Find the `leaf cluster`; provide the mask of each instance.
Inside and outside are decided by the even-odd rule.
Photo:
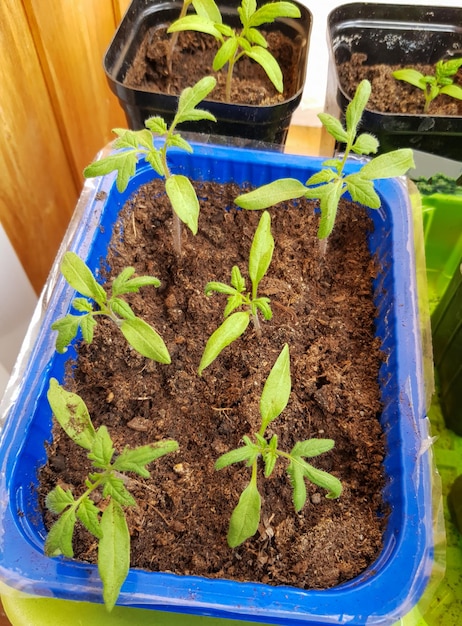
[[[228,63],[226,94],[226,101],[230,101],[232,75],[235,64],[241,57],[246,56],[258,63],[264,70],[278,92],[283,93],[283,77],[281,69],[277,61],[269,51],[267,41],[259,29],[261,25],[271,23],[280,17],[293,18],[300,18],[300,11],[293,3],[286,1],[269,2],[258,8],[256,0],[243,0],[238,8],[238,12],[242,27],[239,32],[223,22],[222,16],[218,7],[213,0],[202,0],[193,2],[197,14],[181,17],[171,24],[167,32],[172,33],[188,30],[196,31],[212,35],[216,40],[219,47],[213,61],[213,71],[219,71]]]
[[[253,435],[253,440],[247,436],[242,437],[244,445],[220,456],[215,463],[215,468],[218,470],[235,463],[244,462],[252,469],[251,479],[243,491],[231,516],[227,540],[230,547],[236,547],[257,532],[260,521],[261,499],[257,482],[257,465],[259,457],[263,460],[265,478],[271,476],[279,459],[284,458],[287,463],[287,471],[293,491],[293,503],[297,513],[305,505],[307,496],[305,479],[327,490],[327,498],[338,498],[342,489],[340,481],[334,476],[311,465],[305,459],[317,456],[332,449],[335,441],[328,439],[313,439],[297,442],[289,453],[279,450],[277,434],[273,434],[269,441],[265,437],[266,429],[282,412],[286,407],[290,396],[291,384],[289,348],[286,344],[274,364],[264,386],[260,401],[261,426],[259,432]]]
[[[150,285],[157,287],[161,284],[157,278],[148,276],[134,277],[135,269],[128,266],[113,280],[109,297],[104,288],[98,283],[88,266],[74,252],[66,252],[61,263],[61,272],[71,287],[84,297],[76,297],[72,302],[72,306],[79,314],[70,313],[52,323],[52,329],[57,331],[56,350],[61,353],[65,352],[68,346],[77,335],[80,328],[83,339],[90,344],[93,338],[98,316],[104,315],[113,320],[131,346],[142,355],[160,363],[169,364],[171,360],[167,347],[157,331],[134,313],[130,306],[121,296],[131,293],[137,293],[140,288]]]
[[[144,130],[112,129],[118,137],[114,142],[115,153],[95,161],[84,169],[84,177],[102,176],[117,170],[116,184],[119,191],[124,191],[135,172],[138,159],[144,157],[159,176],[165,179],[165,188],[175,215],[196,235],[198,227],[199,203],[194,189],[190,181],[185,175],[171,174],[167,160],[168,149],[173,147],[192,152],[192,147],[179,133],[175,132],[176,126],[184,122],[204,120],[216,121],[215,117],[208,111],[196,108],[198,104],[212,91],[217,81],[212,77],[205,77],[196,84],[183,90],[179,98],[177,111],[169,128],[162,117],[155,116],[146,120]],[[158,147],[153,139],[157,136],[164,139],[163,143]]]
[[[224,311],[224,322],[212,334],[207,342],[198,370],[199,374],[214,361],[224,348],[240,337],[248,327],[251,317],[258,333],[260,332],[258,317],[258,310],[267,321],[273,317],[269,298],[258,296],[258,286],[265,275],[271,262],[274,249],[274,241],[271,231],[271,219],[268,212],[263,212],[253,238],[249,255],[249,263],[248,270],[252,286],[251,294],[246,291],[246,284],[240,270],[237,266],[232,267],[230,285],[213,281],[208,283],[204,289],[207,296],[215,292],[228,295],[227,304]],[[235,310],[243,307],[244,311]]]
[[[358,128],[371,91],[370,82],[366,80],[361,82],[345,113],[345,126],[336,118],[324,112],[318,115],[325,129],[341,144],[346,144],[343,157],[330,159],[323,162],[323,169],[311,176],[304,184],[298,180],[293,178],[279,179],[250,192],[239,196],[235,201],[238,206],[250,210],[265,209],[279,202],[305,197],[319,200],[321,213],[318,231],[318,239],[326,239],[331,233],[334,226],[340,198],[348,192],[354,201],[373,209],[379,208],[381,204],[380,198],[375,190],[373,181],[403,175],[414,166],[412,149],[400,149],[380,155],[369,160],[356,172],[345,175],[344,170],[347,159],[351,152],[360,155],[369,155],[377,152],[379,144],[376,138],[368,133],[358,134]]]
[[[454,58],[446,61],[440,60],[435,64],[434,75],[425,75],[413,68],[406,68],[394,71],[392,74],[395,79],[404,81],[414,86],[423,91],[425,100],[424,112],[427,113],[431,102],[440,95],[444,94],[456,99],[462,100],[462,87],[458,85],[454,84],[454,78],[462,64],[462,58]]]
[[[60,555],[72,558],[74,553],[72,543],[75,526],[78,520],[98,541],[98,569],[103,585],[103,599],[108,610],[112,609],[117,599],[121,587],[128,574],[130,563],[130,539],[124,508],[136,506],[136,502],[126,486],[127,478],[124,473],[134,473],[143,478],[148,478],[150,474],[147,465],[157,459],[178,449],[178,443],[173,440],[165,440],[131,449],[127,447],[117,455],[107,429],[104,425],[95,430],[86,406],[79,396],[63,389],[56,380],[51,378],[48,393],[48,401],[57,420],[68,436],[78,445],[85,449],[94,469],[85,480],[85,489],[80,496],[75,496],[70,489],[65,489],[58,484],[46,497],[46,507],[59,517],[50,529],[45,542],[45,554],[52,557]],[[97,504],[92,496],[98,489],[104,499]]]

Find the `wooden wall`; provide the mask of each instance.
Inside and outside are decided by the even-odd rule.
[[[102,58],[114,31],[130,1],[128,0],[0,0],[0,149],[0,220],[35,290],[41,290],[82,188],[83,180],[81,172],[101,148],[113,138],[111,128],[126,125],[125,117],[107,84],[102,65]]]

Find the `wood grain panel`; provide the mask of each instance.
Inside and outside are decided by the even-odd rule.
[[[62,140],[69,157],[77,183],[82,183],[82,170],[105,144],[114,138],[111,132],[112,127],[126,125],[124,114],[108,86],[104,72],[102,59],[116,27],[113,0],[54,1],[52,11],[49,4],[40,0],[23,0],[27,12],[32,33],[42,64],[58,123],[61,129]]]
[[[0,109],[0,219],[10,240],[36,291],[40,291],[67,225],[79,192],[70,173],[67,155],[63,147],[46,84],[43,78],[39,59],[30,33],[23,6],[15,0],[1,0],[0,5]]]

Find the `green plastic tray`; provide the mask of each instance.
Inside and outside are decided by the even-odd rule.
[[[428,289],[428,296],[431,314],[446,289],[451,278],[462,256],[462,196],[455,196],[439,194],[422,197],[422,206]]]
[[[436,466],[441,479],[444,525],[446,532],[446,546],[443,554],[436,555],[436,563],[445,566],[444,578],[432,591],[431,599],[425,603],[424,622],[430,626],[451,626],[462,623],[462,537],[451,521],[447,503],[447,495],[454,480],[462,471],[462,438],[445,427],[438,396],[438,380],[429,412],[432,429],[432,434],[435,439],[433,447]],[[462,257],[462,196],[434,194],[429,196],[421,196],[422,206],[427,284],[430,315],[443,295]]]

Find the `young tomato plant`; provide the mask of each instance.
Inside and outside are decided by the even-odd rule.
[[[297,512],[303,508],[307,497],[305,479],[327,490],[327,498],[338,498],[342,490],[341,482],[334,476],[316,468],[305,460],[319,455],[334,448],[334,441],[329,439],[313,439],[297,442],[289,453],[278,449],[278,437],[274,433],[269,441],[264,437],[268,427],[282,412],[286,408],[291,390],[290,359],[287,343],[274,364],[264,386],[260,401],[261,426],[258,433],[254,433],[253,440],[247,436],[243,437],[244,445],[219,457],[214,465],[217,471],[235,463],[245,461],[247,466],[251,468],[251,477],[249,483],[240,496],[239,501],[231,516],[227,540],[230,547],[237,547],[257,532],[260,520],[261,500],[257,481],[258,459],[263,459],[265,477],[270,477],[279,459],[284,459],[287,463],[287,471],[293,490],[293,503]]]
[[[170,147],[180,148],[189,152],[193,151],[191,145],[175,131],[178,125],[186,121],[217,120],[210,112],[195,108],[215,88],[216,80],[212,77],[204,77],[195,86],[186,88],[181,94],[178,101],[178,109],[169,128],[163,118],[157,116],[147,119],[145,123],[146,128],[140,130],[112,129],[118,137],[113,143],[117,152],[92,163],[84,169],[84,177],[93,177],[105,175],[115,170],[117,171],[116,187],[121,192],[125,190],[131,177],[135,174],[138,159],[143,156],[161,178],[165,178],[165,189],[173,209],[173,229],[174,243],[177,254],[181,255],[181,231],[180,220],[188,226],[193,234],[197,233],[198,226],[199,204],[195,191],[190,181],[185,175],[171,174],[166,156]],[[156,147],[153,135],[165,138],[160,147]]]
[[[265,209],[279,202],[305,197],[319,200],[321,213],[317,237],[322,240],[328,238],[334,227],[339,202],[342,196],[348,192],[353,200],[370,208],[377,209],[381,204],[380,198],[374,188],[374,180],[404,175],[410,168],[414,167],[412,149],[400,149],[377,156],[364,163],[358,171],[345,176],[344,169],[347,159],[351,152],[361,155],[368,155],[377,152],[379,144],[376,138],[367,133],[358,134],[358,127],[371,92],[370,82],[365,80],[360,83],[353,98],[346,109],[344,128],[338,119],[326,113],[322,113],[318,116],[329,133],[340,143],[345,145],[343,156],[323,161],[323,169],[312,176],[304,184],[298,180],[290,178],[275,181],[238,197],[234,202],[240,207],[251,210]]]
[[[274,249],[274,241],[271,231],[271,219],[268,212],[264,212],[261,217],[252,242],[249,257],[249,274],[252,286],[251,293],[246,292],[245,281],[238,267],[234,266],[231,272],[231,285],[219,282],[209,282],[205,288],[206,295],[216,292],[228,295],[228,300],[224,313],[225,322],[210,336],[201,359],[198,372],[200,376],[204,369],[214,361],[224,348],[241,336],[245,331],[252,317],[257,335],[262,335],[258,315],[259,310],[266,320],[272,319],[269,297],[257,297],[258,286],[265,275],[271,262]],[[235,311],[243,306],[244,311]]]
[[[454,78],[462,64],[462,58],[455,58],[447,61],[439,60],[435,65],[434,74],[427,76],[412,68],[396,70],[392,74],[395,79],[404,81],[422,90],[425,98],[424,113],[428,113],[429,107],[432,101],[440,95],[444,94],[457,99],[462,100],[462,87],[458,85],[454,84]]]
[[[95,430],[86,406],[79,396],[63,389],[56,380],[51,378],[48,393],[48,400],[54,415],[61,427],[72,440],[87,451],[94,470],[88,476],[85,482],[85,488],[79,496],[75,496],[70,489],[64,489],[58,484],[46,497],[46,507],[59,517],[50,529],[45,542],[45,554],[51,557],[62,555],[72,559],[74,553],[72,542],[75,526],[78,520],[98,541],[98,569],[103,585],[103,598],[108,611],[113,608],[130,567],[130,539],[124,508],[136,506],[136,502],[127,488],[126,472],[134,473],[146,479],[150,475],[146,466],[155,460],[178,449],[178,443],[173,440],[164,440],[131,449],[127,447],[117,455],[107,429],[104,425]],[[98,490],[103,498],[94,499],[94,494]]]
[[[239,32],[224,23],[218,7],[212,7],[213,0],[208,0],[207,7],[203,7],[196,15],[188,15],[179,19],[172,23],[167,32],[172,33],[187,30],[192,30],[212,35],[217,41],[219,48],[213,60],[213,71],[220,71],[227,63],[226,94],[226,101],[230,103],[233,71],[236,63],[241,57],[247,56],[259,64],[264,70],[278,92],[283,93],[283,78],[281,69],[277,61],[269,51],[266,39],[258,29],[261,25],[274,22],[278,18],[299,18],[301,14],[298,8],[293,3],[285,1],[275,2],[270,2],[258,8],[256,0],[243,0],[238,10],[242,28]]]
[[[103,315],[113,320],[131,346],[142,355],[155,361],[166,364],[171,362],[168,350],[163,340],[154,328],[136,316],[127,302],[120,297],[125,294],[138,292],[141,287],[152,285],[157,287],[161,284],[157,278],[148,276],[133,277],[135,269],[131,267],[125,268],[112,282],[110,298],[103,288],[96,280],[88,266],[74,252],[66,252],[61,263],[61,271],[68,284],[84,297],[78,297],[73,300],[72,307],[80,313],[76,315],[70,313],[54,322],[51,327],[58,332],[56,343],[56,350],[61,353],[65,352],[69,344],[76,336],[80,328],[84,340],[88,343],[92,343],[97,317]]]

